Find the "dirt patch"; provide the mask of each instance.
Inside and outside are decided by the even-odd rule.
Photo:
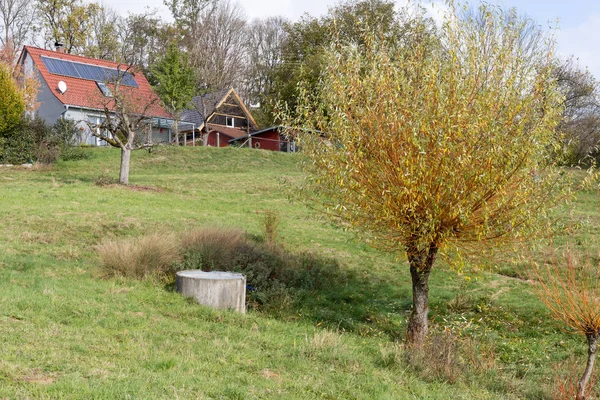
[[[159,188],[150,186],[149,186],[129,185],[125,187],[127,188],[134,191],[140,191],[145,192],[143,191],[158,192],[164,192],[164,189]]]
[[[45,374],[39,369],[32,369],[27,375],[23,376],[23,380],[29,383],[43,385],[49,385],[55,382],[56,378],[49,375]]]
[[[269,379],[274,379],[279,378],[279,374],[275,372],[268,369],[263,369],[261,372],[261,374],[264,378]]]
[[[163,192],[166,190],[161,188],[151,186],[135,185],[108,184],[106,185],[102,184],[104,185],[98,185],[108,188],[121,188],[128,189],[133,191],[142,192]]]

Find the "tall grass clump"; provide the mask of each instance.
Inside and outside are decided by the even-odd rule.
[[[495,369],[495,353],[488,345],[471,338],[461,337],[450,332],[443,331],[432,335],[420,350],[409,347],[405,349],[406,362],[417,374],[425,379],[442,381],[454,383],[464,379],[468,376],[482,376],[486,373]]]
[[[279,213],[271,210],[264,210],[259,213],[261,225],[263,232],[265,243],[269,245],[275,245],[278,239],[279,235],[279,227],[281,220]]]
[[[122,240],[108,240],[96,246],[106,277],[121,276],[140,279],[152,277],[163,277],[174,273],[176,264],[180,261],[180,243],[176,236],[156,233],[144,237]]]

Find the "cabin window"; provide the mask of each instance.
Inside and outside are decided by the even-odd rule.
[[[231,127],[235,127],[234,118],[230,117],[226,117],[226,126]]]

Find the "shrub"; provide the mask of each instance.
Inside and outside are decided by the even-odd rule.
[[[119,182],[115,179],[110,177],[108,174],[105,173],[98,176],[95,181],[95,185],[103,187],[104,186],[109,186],[117,183]]]
[[[248,298],[250,307],[256,308],[268,303],[272,306],[287,300],[299,291],[309,291],[332,286],[337,282],[345,280],[346,276],[341,271],[337,262],[333,259],[321,259],[307,253],[292,254],[280,248],[250,240],[248,236],[239,230],[229,230],[209,228],[185,233],[182,238],[184,254],[179,269],[201,269],[206,271],[219,270],[241,272],[246,276],[249,287]]]
[[[174,267],[180,259],[180,245],[175,235],[155,234],[134,239],[116,241],[112,240],[100,244],[97,249],[105,272],[107,276],[121,276],[133,278],[165,277],[174,273]]]
[[[580,372],[578,368],[579,362],[576,357],[572,356],[566,360],[559,363],[554,366],[555,376],[553,380],[553,389],[552,398],[556,400],[572,400],[577,398],[578,391],[579,377]],[[586,398],[593,399],[598,399],[598,392],[595,390],[596,376],[592,375],[589,384],[589,389]]]
[[[20,164],[33,162],[37,160],[39,155],[46,156],[45,151],[53,147],[52,134],[50,127],[39,117],[31,118],[26,116],[21,119],[18,125],[12,128],[10,132],[5,132],[4,136],[0,137],[0,163]],[[42,143],[48,142],[42,147]]]
[[[36,161],[41,164],[52,164],[57,161],[61,154],[61,149],[58,144],[51,140],[43,140],[38,146],[38,148],[35,154]]]
[[[59,119],[52,128],[53,137],[59,145],[61,150],[60,158],[65,161],[75,161],[89,158],[92,153],[85,152],[81,147],[77,145],[77,138],[79,134],[79,130],[76,122],[68,119]]]
[[[11,67],[3,62],[0,62],[0,135],[5,136],[5,134],[11,131],[14,127],[18,125],[22,115],[25,110],[25,101],[23,95],[16,82],[13,76]]]

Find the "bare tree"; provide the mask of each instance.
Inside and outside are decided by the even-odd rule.
[[[136,137],[138,133],[149,126],[151,120],[150,109],[157,102],[158,98],[150,99],[141,96],[132,88],[127,87],[122,84],[123,78],[128,74],[132,73],[132,67],[121,70],[119,67],[117,76],[112,80],[106,83],[111,92],[111,96],[107,96],[100,100],[104,118],[102,122],[96,124],[88,123],[93,135],[105,141],[112,146],[121,149],[121,159],[119,179],[119,183],[125,185],[129,184],[129,174],[131,155],[131,151],[135,149],[145,147],[136,143]]]
[[[105,5],[96,8],[96,12],[91,14],[88,22],[89,28],[89,32],[83,52],[84,55],[94,58],[110,60],[120,60],[120,55],[121,44],[119,40],[119,34],[124,24],[123,18],[119,16],[115,10]]]
[[[0,37],[0,45],[5,49],[11,49],[12,59],[9,61],[14,61],[21,48],[33,32],[35,19],[31,0],[0,0],[0,29],[2,29],[2,34]]]
[[[598,83],[589,71],[580,67],[575,59],[571,57],[563,61],[558,59],[554,68],[554,74],[560,91],[564,97],[564,107],[563,118],[558,128],[563,137],[564,143],[563,157],[566,164],[589,164],[600,159],[600,95]]]
[[[255,20],[248,28],[248,48],[247,52],[248,60],[245,83],[245,88],[246,95],[252,103],[257,103],[264,102],[266,97],[274,91],[275,70],[283,62],[282,51],[282,47],[287,35],[285,28],[287,20],[282,17],[268,17],[270,18]]]
[[[121,53],[119,58],[139,67],[145,72],[148,72],[150,67],[159,57],[170,41],[165,39],[170,33],[170,28],[157,14],[157,10],[149,10],[140,14],[130,14],[125,20],[119,32],[120,40],[122,46],[120,51]]]
[[[216,0],[163,0],[164,4],[168,7],[172,14],[178,29],[183,35],[183,41],[186,47],[190,47],[190,42],[191,44],[200,33],[202,20],[206,18],[205,10],[212,5],[216,4]]]
[[[247,37],[246,22],[240,6],[227,0],[223,0],[204,10],[202,14],[195,40],[188,50],[191,64],[196,69],[199,80],[198,85],[199,90],[205,92],[223,89],[229,87],[236,86],[242,82],[246,59],[246,43]]]

